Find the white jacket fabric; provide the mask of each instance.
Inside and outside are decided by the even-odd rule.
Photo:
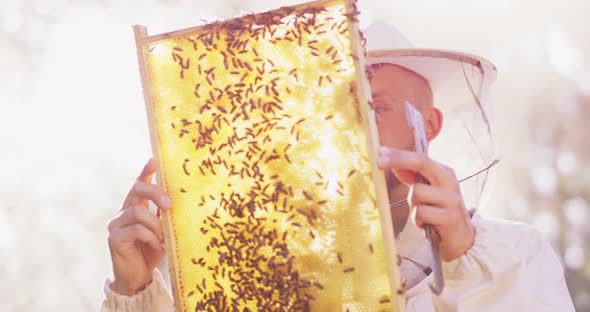
[[[406,291],[406,312],[421,311],[504,311],[575,311],[565,282],[562,265],[548,241],[536,230],[526,224],[504,221],[487,219],[476,214],[472,221],[476,230],[476,234],[473,246],[463,256],[450,262],[443,262],[443,272],[445,280],[445,288],[440,296],[433,295],[428,286],[430,276]],[[110,289],[110,279],[106,280],[104,288],[105,298],[102,304],[101,312],[132,311],[165,312],[174,311],[172,299],[165,287],[161,273],[155,270],[153,282],[140,292],[133,296],[125,296],[117,294]]]

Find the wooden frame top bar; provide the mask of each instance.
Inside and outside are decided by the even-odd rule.
[[[339,2],[339,0],[319,0],[311,2],[298,5],[297,6],[283,7],[264,12],[247,14],[229,19],[216,21],[206,24],[168,32],[158,34],[150,36],[146,35],[140,38],[140,44],[147,44],[170,38],[187,35],[192,33],[210,28],[212,28],[221,23],[225,23],[246,18],[252,15],[260,15],[265,14],[286,8],[293,9],[290,13],[296,13],[307,10],[314,7],[321,6],[331,6]],[[137,27],[142,25],[133,25]]]

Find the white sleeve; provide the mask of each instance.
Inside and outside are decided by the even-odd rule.
[[[170,312],[174,311],[174,307],[173,302],[164,285],[163,277],[160,272],[156,269],[153,274],[153,280],[145,289],[132,296],[127,296],[116,293],[110,288],[111,280],[106,278],[104,288],[105,297],[102,303],[101,312],[132,311],[161,312]]]
[[[473,220],[476,231],[474,244],[463,256],[450,262],[443,262],[443,272],[445,280],[445,288],[440,296],[432,296],[434,307],[438,311],[575,311],[565,281],[562,265],[550,244],[538,231],[528,225],[504,221],[487,220],[477,216]]]

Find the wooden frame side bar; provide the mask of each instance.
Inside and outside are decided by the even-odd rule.
[[[389,204],[388,193],[383,172],[378,166],[377,161],[378,157],[379,139],[374,111],[369,104],[372,100],[372,94],[367,75],[367,64],[364,49],[358,24],[360,24],[348,17],[348,27],[351,44],[351,51],[355,57],[356,86],[359,102],[361,115],[367,135],[367,140],[372,176],[375,186],[376,205],[379,211],[382,233],[382,238],[384,246],[385,257],[389,278],[390,285],[391,301],[394,311],[405,311],[405,301],[404,296],[397,293],[397,289],[401,289],[401,283],[398,265],[393,226]],[[348,14],[354,13],[356,9],[354,0],[345,0]]]
[[[147,27],[139,25],[134,25],[133,28],[134,31],[142,86],[148,121],[152,153],[159,167],[156,174],[156,182],[160,187],[164,187],[162,178],[163,166],[159,159],[159,150],[158,137],[154,118],[152,96],[153,91],[150,84],[149,73],[147,66],[146,50],[144,46],[147,35]],[[180,292],[182,288],[180,286],[175,263],[176,252],[173,237],[172,217],[167,210],[161,211],[161,216],[163,223],[163,233],[165,246],[167,253],[168,263],[174,301],[176,311],[184,311]]]

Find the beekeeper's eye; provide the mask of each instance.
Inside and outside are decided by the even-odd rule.
[[[379,100],[376,101],[372,103],[370,103],[371,107],[375,112],[377,114],[378,114],[382,113],[386,111],[386,105]]]
[[[372,106],[372,107],[375,111],[376,114],[383,114],[386,112],[391,110],[391,107],[386,102],[382,101],[376,101]]]
[[[379,123],[384,116],[384,115],[387,110],[385,107],[378,105],[374,105],[373,107],[374,113],[375,111],[376,122]]]

